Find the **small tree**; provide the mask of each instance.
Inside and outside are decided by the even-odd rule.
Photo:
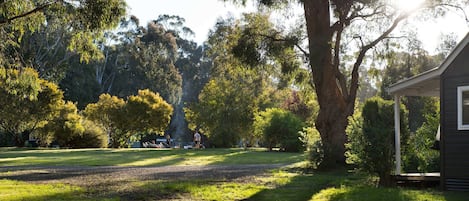
[[[48,145],[51,141],[55,140],[60,146],[67,147],[74,147],[70,142],[73,137],[81,134],[85,129],[81,123],[82,117],[78,113],[77,107],[74,103],[70,102],[66,102],[61,105],[59,111],[59,115],[55,118],[51,120],[42,128],[35,134],[37,138],[41,141],[42,146]]]
[[[128,97],[127,101],[117,97],[106,94],[101,95],[98,102],[87,105],[84,113],[87,119],[88,119],[103,126],[109,135],[111,143],[110,146],[116,148],[126,147],[128,141],[132,134],[146,132],[162,132],[168,126],[173,109],[172,107],[157,94],[148,90],[139,90],[138,95]]]
[[[0,68],[0,129],[11,136],[15,141],[16,146],[23,146],[29,134],[35,130],[45,125],[47,121],[54,118],[58,113],[58,109],[63,103],[63,93],[55,84],[39,78],[37,73],[34,69],[26,68],[21,70]]]
[[[256,116],[254,124],[255,132],[257,136],[263,136],[265,141],[268,145],[270,151],[275,146],[279,146],[283,150],[291,152],[298,152],[304,149],[302,142],[300,138],[300,131],[302,131],[304,124],[297,116],[290,112],[282,109],[276,108],[270,108]]]
[[[350,141],[347,146],[349,148],[348,157],[348,161],[356,164],[363,170],[368,172],[377,174],[380,177],[379,186],[388,186],[392,184],[391,173],[394,166],[394,144],[394,103],[391,101],[386,101],[380,98],[371,98],[365,102],[361,116],[355,115],[349,121],[350,125],[347,130],[348,136]],[[408,136],[408,129],[407,112],[402,104],[400,107],[401,113],[401,135],[404,145],[407,140]]]
[[[438,130],[439,124],[440,123],[439,102],[435,100],[434,102],[430,102],[425,105],[426,114],[424,116],[425,121],[421,127],[416,131],[415,135],[410,136],[409,141],[409,148],[407,152],[403,155],[404,163],[404,170],[408,171],[429,172],[436,172],[440,170],[440,155],[439,151],[431,149],[434,145],[435,141],[435,136]],[[434,112],[427,112],[432,111]]]
[[[125,102],[123,99],[107,94],[102,94],[99,98],[98,102],[87,105],[84,111],[84,115],[87,119],[92,121],[98,124],[103,126],[110,139],[110,146],[114,148],[125,147],[126,141],[128,138],[127,133],[123,130],[127,130],[123,124],[124,123],[123,116],[125,115],[123,111],[124,110]]]
[[[138,95],[129,97],[126,104],[124,109],[126,114],[124,119],[127,120],[127,131],[135,133],[154,132],[163,133],[169,124],[173,110],[172,106],[165,101],[163,99],[160,95],[149,90],[145,89],[146,90],[139,90]]]

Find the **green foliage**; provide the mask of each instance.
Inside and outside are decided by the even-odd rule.
[[[324,157],[324,152],[319,132],[313,127],[305,127],[302,132],[300,130],[301,139],[305,146],[307,155],[307,159],[310,164],[313,168],[318,168],[322,161]]]
[[[260,114],[255,117],[254,128],[255,135],[262,136],[265,142],[268,146],[270,150],[271,149],[278,146],[282,150],[290,152],[298,152],[303,150],[303,144],[300,138],[300,130],[301,132],[305,124],[299,118],[292,113],[288,111],[282,109],[276,108],[270,108],[265,111],[258,113]]]
[[[59,109],[59,115],[55,118],[49,121],[43,128],[39,130],[37,136],[43,146],[50,144],[53,139],[62,147],[75,147],[71,143],[71,139],[81,134],[85,129],[81,123],[81,117],[78,113],[76,106],[72,102],[67,102],[62,105]]]
[[[32,100],[37,99],[37,96],[41,88],[38,75],[36,71],[30,68],[25,69],[22,71],[14,70],[12,69],[0,68],[0,83],[2,87],[2,94],[8,95],[15,96],[20,99],[27,99]]]
[[[380,96],[386,99],[393,99],[385,90],[392,84],[404,79],[424,72],[439,65],[442,59],[437,56],[429,56],[428,53],[421,49],[421,47],[413,47],[417,50],[411,49],[411,53],[403,52],[397,52],[391,51],[387,53],[386,57],[387,67],[381,77],[382,80],[380,92]],[[415,132],[425,121],[426,112],[432,113],[436,111],[432,108],[433,111],[425,110],[426,105],[431,104],[436,100],[431,97],[403,97],[402,102],[409,111],[409,128],[411,132]]]
[[[42,128],[35,132],[35,135],[42,146],[47,146],[54,142],[56,142],[60,147],[79,148],[106,148],[108,143],[108,138],[104,129],[93,122],[82,118],[78,113],[75,103],[67,102],[61,106],[59,115],[55,118],[51,120]]]
[[[115,27],[123,16],[125,16],[126,6],[125,1],[121,0],[91,0],[51,1],[15,0],[3,2],[0,6],[0,29],[2,39],[6,41],[5,45],[0,45],[0,54],[4,55],[5,60],[0,59],[0,64],[16,63],[15,58],[21,55],[14,55],[16,51],[8,52],[8,48],[16,49],[21,41],[25,32],[32,32],[56,23],[60,24],[67,28],[70,37],[68,41],[68,49],[81,55],[81,60],[89,62],[92,59],[102,58],[102,55],[98,48],[93,42],[102,36],[102,32]]]
[[[394,103],[391,101],[386,101],[380,98],[376,97],[367,100],[364,105],[361,117],[356,115],[350,121],[348,129],[349,143],[347,146],[349,150],[348,157],[349,162],[357,164],[362,170],[376,174],[380,177],[380,185],[391,185],[391,172],[394,166],[394,123]],[[402,104],[400,107],[401,113],[401,140],[406,144],[409,134],[407,120],[407,112]]]
[[[286,100],[282,103],[281,107],[286,110],[290,111],[296,115],[300,118],[305,122],[312,123],[316,118],[319,108],[315,95],[305,88],[303,91],[293,91],[292,89],[290,96],[286,98]]]
[[[115,148],[126,147],[128,141],[133,134],[148,132],[162,132],[167,128],[173,110],[171,106],[167,103],[157,94],[147,89],[145,90],[139,90],[138,95],[128,97],[127,101],[117,97],[106,94],[101,95],[97,103],[88,104],[84,111],[84,116],[88,119],[104,127],[110,138],[110,146]]]
[[[439,151],[431,149],[435,142],[436,133],[438,132],[440,121],[439,102],[433,102],[433,104],[427,104],[427,110],[434,112],[425,112],[425,120],[422,126],[417,130],[415,134],[410,136],[409,142],[408,144],[409,148],[407,152],[403,155],[404,166],[404,170],[408,172],[440,172],[440,155]]]
[[[70,64],[70,68],[67,72],[66,79],[61,81],[61,85],[66,92],[66,97],[73,101],[77,101],[81,109],[89,103],[97,101],[100,94],[105,93],[121,97],[125,97],[136,94],[137,91],[143,89],[149,89],[158,93],[171,104],[176,104],[180,103],[181,97],[182,77],[175,65],[178,54],[178,46],[176,41],[180,40],[171,30],[167,30],[163,25],[155,21],[149,23],[145,26],[139,26],[137,18],[133,17],[121,21],[120,32],[106,32],[103,40],[96,41],[104,58],[98,61],[95,60],[87,64],[81,64],[75,57]]]
[[[102,127],[89,120],[82,120],[81,123],[84,128],[83,132],[82,132],[78,135],[71,136],[70,143],[73,148],[107,148],[108,144],[108,138],[107,134]]]
[[[242,138],[247,141],[253,140],[253,136],[249,136],[252,130],[252,121],[254,113],[257,109],[255,101],[256,97],[252,95],[253,91],[248,83],[234,83],[227,80],[211,80],[204,88],[199,96],[199,102],[186,108],[186,119],[188,120],[190,128],[194,129],[198,126],[202,133],[208,136],[211,144],[217,147],[230,147],[236,144]]]
[[[301,62],[294,48],[299,36],[294,33],[284,33],[284,31],[275,27],[272,22],[269,21],[269,15],[255,13],[251,14],[244,14],[242,21],[246,23],[241,26],[235,25],[236,35],[232,38],[237,42],[231,47],[231,52],[235,58],[236,58],[249,68],[259,68],[264,71],[266,71],[279,78],[279,87],[288,87],[292,82],[300,70]]]
[[[166,102],[157,94],[147,89],[145,90],[139,90],[137,96],[131,96],[129,97],[125,106],[125,118],[127,121],[126,129],[130,132],[135,133],[139,133],[152,132],[163,133],[169,124],[173,110],[172,106]]]
[[[224,147],[232,146],[242,139],[245,144],[254,144],[259,136],[252,135],[253,129],[254,114],[270,107],[280,107],[282,100],[276,97],[279,89],[288,87],[299,64],[292,48],[281,41],[275,41],[281,35],[281,31],[275,29],[273,23],[269,22],[268,16],[261,14],[245,14],[241,20],[228,19],[219,21],[210,35],[207,45],[207,55],[213,59],[213,66],[210,75],[210,80],[204,87],[199,96],[199,102],[189,105],[186,109],[186,118],[189,122],[189,127],[194,129],[198,126],[209,139],[211,144]],[[264,42],[264,34],[274,37]],[[281,74],[283,70],[291,73]],[[275,82],[272,78],[280,80],[280,82]],[[274,49],[273,43],[277,44]],[[266,50],[267,46],[272,49]]]
[[[126,131],[123,109],[125,105],[125,101],[115,96],[112,96],[108,94],[102,94],[99,98],[98,102],[89,104],[86,107],[84,111],[84,115],[87,119],[92,121],[104,127],[110,138],[110,146],[115,148],[120,147],[126,147],[126,142],[129,137]]]
[[[20,71],[12,69],[8,69],[0,68],[0,95],[0,103],[2,106],[0,109],[0,129],[14,138],[16,146],[23,146],[28,136],[24,136],[23,133],[28,134],[45,125],[47,121],[53,119],[58,113],[60,105],[63,104],[63,95],[61,90],[54,84],[38,78],[38,74],[33,69],[27,68]]]

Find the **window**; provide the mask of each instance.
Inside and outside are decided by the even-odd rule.
[[[457,106],[458,112],[457,110],[458,116],[458,130],[469,130],[469,86],[462,86],[457,88]]]

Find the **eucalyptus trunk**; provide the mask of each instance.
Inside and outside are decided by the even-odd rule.
[[[324,168],[331,168],[345,164],[345,144],[347,140],[345,130],[348,123],[348,117],[352,115],[355,101],[356,89],[350,88],[351,93],[348,92],[348,88],[344,84],[343,76],[338,69],[338,62],[333,61],[339,61],[338,56],[333,54],[337,47],[333,49],[332,45],[333,37],[339,35],[335,40],[340,40],[341,31],[333,28],[330,23],[331,21],[330,5],[328,0],[305,0],[304,3],[305,16],[309,41],[309,52],[310,66],[313,77],[312,83],[316,91],[320,108],[316,122],[316,127],[320,134],[324,150],[324,159],[320,166]],[[354,87],[353,78],[350,86]]]

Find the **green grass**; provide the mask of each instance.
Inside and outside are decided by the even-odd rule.
[[[25,200],[46,201],[52,200],[57,201],[78,201],[85,200],[83,201],[94,200],[111,200],[113,199],[102,198],[98,199],[87,197],[85,191],[81,188],[69,185],[61,184],[31,184],[24,182],[15,181],[9,180],[0,180],[0,201],[21,201]]]
[[[280,172],[273,175],[277,184],[275,187],[266,189],[246,199],[259,201],[276,200],[302,201],[306,200],[315,201],[407,201],[464,201],[469,199],[469,193],[465,192],[444,192],[433,189],[419,189],[421,190],[406,188],[377,188],[375,180],[368,176],[354,174],[343,171],[335,171],[331,172],[310,174],[291,173]],[[277,182],[282,180],[285,182]]]
[[[81,200],[85,201],[92,200],[119,200],[123,197],[127,200],[152,200],[167,199],[194,200],[244,200],[267,201],[277,200],[298,201],[378,201],[465,201],[469,197],[469,193],[459,192],[443,192],[430,189],[420,190],[401,188],[377,188],[372,186],[374,182],[368,177],[339,171],[324,173],[305,174],[285,171],[274,171],[270,177],[257,176],[249,181],[241,181],[231,182],[210,180],[172,181],[130,181],[125,184],[126,189],[119,189],[117,193],[113,191],[99,192],[90,189],[86,190],[69,185],[59,184],[31,184],[8,180],[0,180],[0,200]]]
[[[194,150],[172,149],[30,149],[0,148],[0,166],[61,166],[65,165],[78,166],[154,166],[177,165],[223,165],[246,164],[290,164],[304,160],[304,154],[298,153],[268,152],[263,149],[251,149],[247,150],[237,149],[216,149]]]
[[[175,199],[180,200],[244,200],[267,201],[275,200],[302,201],[310,200],[315,201],[414,201],[434,200],[439,201],[466,201],[469,197],[469,193],[459,192],[443,192],[432,189],[420,190],[405,188],[376,188],[376,178],[365,175],[354,174],[343,170],[328,172],[322,172],[304,173],[300,171],[296,172],[292,169],[275,170],[266,175],[261,174],[252,176],[248,178],[229,181],[223,179],[217,180],[211,178],[184,180],[156,180],[142,181],[134,180],[118,184],[113,187],[101,186],[88,188],[67,184],[48,184],[30,183],[8,180],[0,180],[0,200],[79,200],[83,201],[94,200],[147,200]],[[261,149],[246,150],[238,149],[175,150],[153,149],[110,149],[48,150],[42,149],[34,150],[10,148],[0,148],[0,166],[67,165],[94,166],[98,165],[135,166],[190,165],[233,164],[270,164],[274,163],[293,164],[304,160],[304,154],[292,153],[267,152]]]

